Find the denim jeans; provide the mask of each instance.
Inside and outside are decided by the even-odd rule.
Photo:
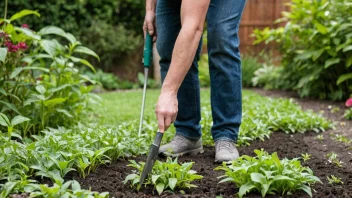
[[[210,77],[211,83],[211,101],[213,124],[211,130],[214,141],[220,140],[237,141],[240,126],[242,117],[242,86],[241,63],[239,48],[238,28],[246,0],[211,0],[207,15],[207,33]],[[193,62],[178,92],[179,111],[174,125],[178,134],[191,139],[198,139],[202,136],[200,122],[201,118],[200,97],[200,87],[198,73],[198,59],[199,61],[202,45],[202,39],[201,39]],[[181,28],[181,20],[180,16],[181,0],[158,0],[156,11],[156,26],[158,35],[157,42],[157,49],[160,56],[160,64],[162,81],[164,80],[168,71],[172,57],[172,53],[174,45]]]

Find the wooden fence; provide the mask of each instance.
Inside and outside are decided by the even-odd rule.
[[[239,31],[240,41],[240,48],[242,54],[250,54],[252,55],[257,54],[265,48],[272,50],[274,46],[266,46],[262,44],[254,46],[253,45],[254,38],[250,36],[252,35],[254,29],[263,29],[266,27],[277,27],[285,24],[275,24],[274,21],[282,16],[280,12],[288,11],[288,7],[285,4],[290,0],[247,0],[247,2],[242,18]]]

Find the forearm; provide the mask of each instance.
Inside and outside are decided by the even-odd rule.
[[[150,11],[155,12],[156,8],[156,4],[157,0],[146,0],[146,11],[149,12]]]
[[[178,90],[187,73],[190,68],[195,56],[201,37],[202,33],[202,29],[184,27],[181,30],[175,44],[172,56],[172,59],[169,70],[163,84],[162,91],[166,91],[170,92],[177,93]]]

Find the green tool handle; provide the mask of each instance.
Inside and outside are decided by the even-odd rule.
[[[146,33],[145,43],[144,46],[143,59],[143,63],[144,67],[150,68],[149,67],[151,66],[152,62],[152,38],[150,34],[148,33]]]

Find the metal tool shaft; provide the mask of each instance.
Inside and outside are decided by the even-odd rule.
[[[143,93],[142,104],[140,118],[139,128],[138,135],[139,137],[141,134],[143,122],[144,112],[146,96],[146,91],[148,79],[148,73],[149,69],[150,68],[146,67],[144,69],[144,82]]]

